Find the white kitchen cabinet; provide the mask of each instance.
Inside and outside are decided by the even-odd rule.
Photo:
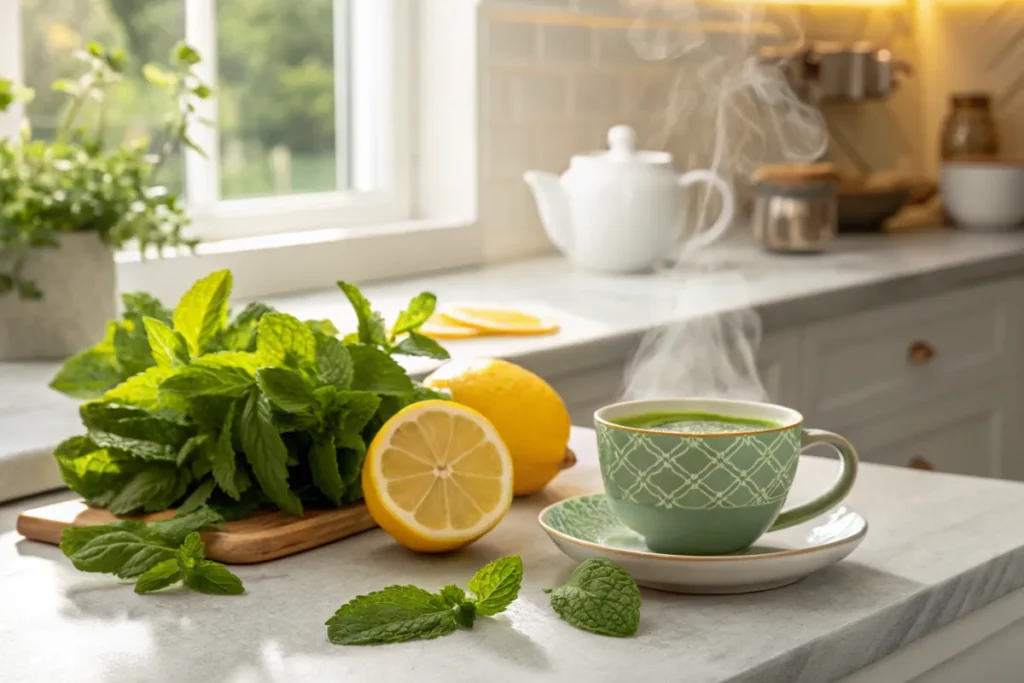
[[[799,330],[775,333],[764,338],[758,351],[758,366],[761,378],[770,401],[803,411],[800,389],[801,335]]]
[[[1014,399],[987,382],[959,391],[949,392],[942,396],[888,415],[872,417],[853,424],[828,424],[827,428],[833,429],[849,439],[857,449],[862,460],[882,464],[913,467],[950,473],[980,476],[1003,476],[1005,460],[1013,455],[1007,447],[1013,423],[1012,414]]]
[[[1017,339],[1015,321],[1021,301],[1020,279],[976,286],[811,325],[805,329],[802,343],[801,396],[817,423],[846,423],[870,416],[889,414],[979,381],[998,381],[1012,367],[1017,367],[1017,357],[1023,352]]]

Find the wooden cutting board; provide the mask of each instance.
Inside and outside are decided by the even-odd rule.
[[[240,520],[227,523],[224,529],[209,529],[201,533],[209,559],[231,564],[251,564],[284,557],[336,541],[372,528],[376,526],[363,503],[334,509],[307,511],[304,517],[299,518],[277,511],[256,512]],[[18,516],[16,530],[28,539],[59,545],[61,533],[68,526],[84,526],[105,524],[117,521],[115,516],[105,510],[87,506],[82,500],[71,500],[25,511]],[[174,511],[170,510],[160,513],[130,518],[146,522],[173,517]]]

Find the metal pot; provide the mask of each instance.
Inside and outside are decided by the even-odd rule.
[[[783,252],[816,253],[824,250],[837,232],[837,186],[838,176],[831,164],[815,164],[811,165],[764,167],[755,174],[755,197],[752,221],[753,237],[758,244],[767,250]]]

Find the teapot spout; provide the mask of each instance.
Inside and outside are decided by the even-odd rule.
[[[573,224],[568,199],[559,176],[548,172],[536,171],[526,171],[523,178],[531,189],[538,207],[541,222],[547,234],[556,247],[567,256],[572,247]]]

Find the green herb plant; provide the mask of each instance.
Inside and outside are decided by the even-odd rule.
[[[170,109],[157,140],[131,139],[109,144],[105,122],[110,93],[122,80],[129,61],[124,51],[91,43],[76,55],[83,62],[84,72],[75,80],[59,79],[51,87],[68,96],[54,141],[33,140],[27,125],[18,140],[0,138],[0,295],[16,292],[21,299],[40,299],[43,295],[36,284],[24,277],[25,262],[33,249],[56,247],[61,233],[93,231],[109,246],[118,250],[132,242],[145,256],[147,249],[196,245],[182,233],[189,221],[179,197],[159,184],[158,176],[166,161],[182,145],[202,152],[189,136],[190,125],[197,121],[196,102],[212,95],[211,89],[197,76],[198,52],[181,42],[172,51],[169,70],[149,63],[142,70],[149,83],[167,92]],[[0,78],[0,113],[13,103],[32,100],[33,91]]]
[[[228,308],[233,276],[225,269],[197,281],[172,312],[151,296],[133,293],[124,297],[124,320],[109,323],[105,340],[67,360],[50,387],[85,401],[79,409],[87,434],[70,438],[56,447],[55,456],[65,483],[90,503],[118,515],[158,511],[177,506],[180,514],[209,504],[230,518],[267,504],[300,516],[306,505],[337,506],[363,499],[359,476],[367,446],[384,422],[406,405],[429,398],[448,399],[448,395],[415,384],[392,355],[421,355],[441,359],[449,357],[441,346],[415,332],[433,313],[435,297],[427,292],[416,296],[389,329],[354,285],[338,283],[356,311],[359,331],[343,340],[329,320],[302,321],[256,302],[231,316]]]
[[[639,589],[630,575],[618,565],[605,559],[591,558],[580,564],[573,572],[564,585],[544,591],[550,593],[552,609],[568,623],[580,629],[607,636],[627,637],[635,634],[638,629],[641,601]]]
[[[223,517],[207,507],[201,507],[188,514],[169,520],[146,524],[135,521],[122,521],[103,526],[69,527],[62,532],[60,548],[78,570],[89,572],[110,573],[124,579],[135,579],[135,593],[150,593],[183,582],[186,587],[199,592],[217,595],[235,595],[244,592],[242,582],[223,565],[205,559],[205,548],[198,532],[201,528],[223,523]]]
[[[503,612],[518,596],[523,576],[522,559],[518,556],[510,556],[493,561],[478,571],[467,585],[473,596],[457,585],[446,585],[437,594],[412,585],[395,585],[355,598],[339,608],[327,622],[329,641],[341,645],[360,645],[394,643],[417,639],[431,639],[450,634],[461,628],[471,629],[477,615],[491,617]]]

